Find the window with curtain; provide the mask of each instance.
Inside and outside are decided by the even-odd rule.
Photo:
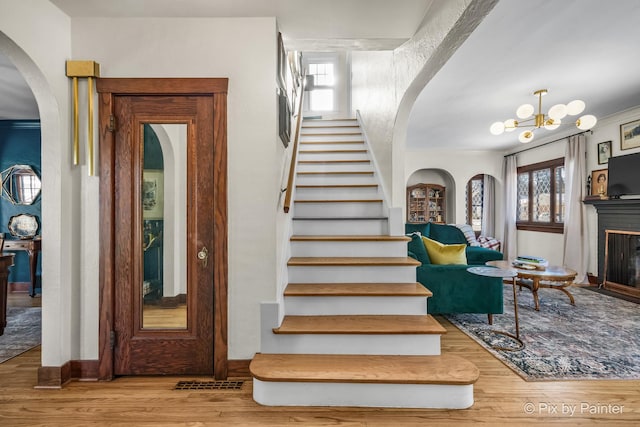
[[[484,174],[479,174],[470,179],[467,184],[466,191],[466,202],[467,206],[466,213],[466,223],[469,224],[477,235],[481,232],[482,225],[483,211],[484,187]]]
[[[517,230],[524,230],[563,233],[565,213],[565,178],[564,157],[550,161],[523,166],[518,168],[517,185]]]

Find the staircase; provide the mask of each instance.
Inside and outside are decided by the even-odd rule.
[[[284,317],[268,331],[263,325],[262,353],[256,354],[249,367],[253,376],[253,396],[257,402],[266,405],[400,407],[411,408],[467,408],[473,404],[473,386],[479,374],[475,365],[459,357],[440,354],[440,336],[447,331],[427,311],[427,298],[432,294],[415,280],[415,267],[420,263],[407,256],[407,236],[390,236],[392,227],[369,151],[356,120],[305,120],[302,126],[298,160],[288,276],[289,282],[284,292]]]

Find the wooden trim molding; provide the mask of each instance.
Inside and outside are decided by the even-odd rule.
[[[251,372],[250,374],[249,366],[251,362],[251,359],[244,360],[228,360],[228,377],[251,377]]]
[[[66,384],[73,380],[86,381],[97,381],[99,372],[99,360],[72,360],[59,367],[40,367],[38,370],[38,376],[36,388],[49,389],[57,389],[61,388]]]

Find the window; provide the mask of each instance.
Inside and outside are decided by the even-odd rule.
[[[519,167],[517,181],[517,229],[524,230],[550,232],[563,233],[565,206],[565,178],[564,159],[561,158],[545,162]]]
[[[477,236],[481,231],[483,210],[484,188],[484,175],[480,174],[475,176],[468,181],[466,190],[467,210],[466,222],[470,225]]]
[[[314,89],[309,93],[310,111],[330,111],[334,110],[334,86],[335,80],[333,63],[310,63],[308,68],[308,74],[314,76]]]

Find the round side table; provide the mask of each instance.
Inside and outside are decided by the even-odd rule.
[[[516,278],[518,274],[514,269],[504,269],[487,266],[475,266],[467,269],[468,272],[478,275],[492,277],[499,277],[503,279],[512,279],[508,282],[503,280],[503,283],[511,283],[513,288],[514,313],[515,321],[515,335],[503,331],[491,330],[491,332],[512,338],[517,343],[516,347],[491,346],[497,350],[510,351],[518,351],[524,349],[524,344],[520,337],[519,329],[518,312],[516,285]]]

